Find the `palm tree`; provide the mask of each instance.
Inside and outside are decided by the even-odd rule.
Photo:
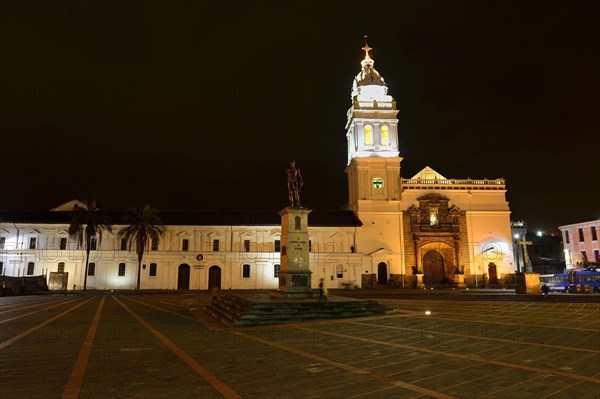
[[[80,246],[85,242],[86,258],[84,277],[84,283],[83,290],[86,291],[87,283],[88,269],[92,238],[98,237],[98,245],[100,245],[103,231],[112,232],[111,219],[103,211],[101,206],[95,200],[89,201],[84,201],[85,206],[77,208],[70,224],[68,232],[71,237],[76,237]]]
[[[156,210],[149,205],[142,207],[135,207],[124,217],[124,221],[129,224],[118,231],[118,235],[127,240],[129,247],[129,251],[134,245],[138,260],[138,264],[136,288],[138,291],[140,288],[140,283],[141,265],[144,253],[149,249],[150,239],[158,245],[161,236],[164,232],[163,224],[158,215]]]

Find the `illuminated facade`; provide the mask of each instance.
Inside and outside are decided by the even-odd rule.
[[[414,274],[422,274],[424,284],[450,284],[459,285],[464,281],[470,285],[500,285],[515,272],[509,208],[506,198],[506,187],[503,179],[449,179],[427,166],[410,179],[401,177],[401,159],[398,143],[398,111],[394,98],[389,95],[384,79],[375,69],[369,46],[364,45],[365,56],[361,64],[361,70],[354,80],[351,96],[352,105],[347,114],[346,134],[348,149],[348,165],[346,169],[349,183],[349,205],[363,223],[359,237],[357,249],[377,260],[377,280],[383,285],[390,279],[401,284],[415,280]]]
[[[380,74],[375,69],[369,46],[364,46],[365,56],[353,84],[346,128],[348,163],[349,210],[337,212],[312,212],[309,217],[311,283],[314,287],[322,277],[329,287],[387,285],[412,286],[420,275],[426,285],[457,286],[503,285],[515,271],[511,230],[504,179],[448,179],[429,167],[410,178],[402,178],[396,104]],[[274,212],[204,212],[164,213],[160,215],[166,225],[165,236],[144,257],[141,278],[141,289],[206,289],[215,286],[225,289],[274,289],[278,287],[281,230],[279,216]],[[68,234],[69,212],[77,202],[73,201],[49,212],[34,214],[0,214],[0,273],[7,276],[48,275],[52,273],[68,273],[68,289],[82,289],[86,254]],[[134,289],[136,281],[137,260],[116,235],[107,233],[91,252],[87,283],[89,289]],[[115,232],[121,227],[118,222],[123,215],[114,214]]]
[[[582,269],[593,264],[600,267],[600,244],[598,240],[598,235],[600,232],[600,220],[594,220],[585,222],[561,226],[558,227],[562,234],[562,238],[564,249],[564,256],[567,269]]]

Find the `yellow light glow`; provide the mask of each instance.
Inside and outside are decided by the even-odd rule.
[[[371,125],[365,125],[364,130],[364,142],[365,146],[372,146],[373,144],[373,129]]]
[[[385,125],[381,127],[381,145],[384,146],[389,146],[390,144],[389,131],[389,127],[386,125]]]

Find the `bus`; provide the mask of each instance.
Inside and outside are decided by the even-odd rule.
[[[585,293],[589,292],[600,293],[600,269],[596,268],[594,269],[578,270],[561,273],[540,275],[540,286],[546,285],[549,289],[549,291],[570,293]]]

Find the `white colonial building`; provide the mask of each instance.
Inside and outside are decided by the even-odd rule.
[[[563,237],[563,241],[565,261],[567,269],[582,269],[593,263],[600,266],[600,244],[598,240],[598,233],[600,230],[600,219],[590,221],[561,226],[559,228]]]
[[[471,286],[500,285],[513,282],[514,266],[509,207],[504,179],[449,179],[427,166],[411,178],[402,178],[396,104],[380,74],[376,70],[366,45],[360,73],[354,79],[346,128],[348,162],[349,210],[336,212],[312,212],[309,217],[311,283],[313,287],[324,277],[329,287],[387,285],[411,287],[419,274],[426,285],[455,285],[460,280]],[[224,289],[273,289],[278,287],[280,256],[279,248],[281,229],[277,209],[269,212],[164,212],[159,215],[166,226],[165,236],[144,257],[141,278],[141,289],[207,289],[214,286]],[[72,201],[49,212],[35,213],[5,213],[0,215],[0,274],[7,276],[48,276],[52,273],[66,273],[68,289],[82,289],[84,279],[85,251],[67,234],[72,209],[78,202]],[[134,289],[136,282],[137,258],[116,235],[107,234],[92,248],[87,281],[88,289]],[[113,213],[115,232],[120,228],[121,213]]]

